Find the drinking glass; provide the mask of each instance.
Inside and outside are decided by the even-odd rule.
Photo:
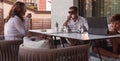
[[[83,33],[84,31],[84,27],[85,26],[82,25],[78,26],[78,31],[79,33]]]
[[[68,32],[68,28],[65,26],[62,27],[62,32]]]

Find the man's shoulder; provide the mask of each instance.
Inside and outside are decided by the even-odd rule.
[[[86,20],[85,17],[79,16],[78,16],[80,20]]]

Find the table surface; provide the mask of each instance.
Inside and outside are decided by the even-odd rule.
[[[49,35],[58,37],[62,37],[75,39],[82,40],[92,40],[105,39],[116,38],[120,37],[120,34],[114,35],[98,35],[88,34],[87,32],[80,34],[82,33],[74,33],[60,32],[54,32],[54,31],[50,29],[40,31],[42,30],[38,29],[35,29],[37,30],[29,30],[29,32],[31,32],[41,34]]]

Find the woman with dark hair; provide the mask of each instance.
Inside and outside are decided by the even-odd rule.
[[[26,34],[27,30],[25,28],[23,15],[24,16],[26,12],[26,7],[24,3],[22,2],[16,2],[12,7],[9,13],[9,15],[6,20],[8,22],[5,23],[4,30],[4,36],[6,40],[17,40],[22,39],[22,36],[23,38]]]

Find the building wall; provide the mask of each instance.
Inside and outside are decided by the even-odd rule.
[[[46,9],[47,11],[51,11],[51,1],[53,0],[46,0]]]
[[[38,5],[37,6],[39,11],[51,11],[51,0],[38,0],[38,4],[37,2]]]
[[[46,11],[46,0],[39,0],[38,3],[39,1],[38,6],[38,10],[42,11]]]

